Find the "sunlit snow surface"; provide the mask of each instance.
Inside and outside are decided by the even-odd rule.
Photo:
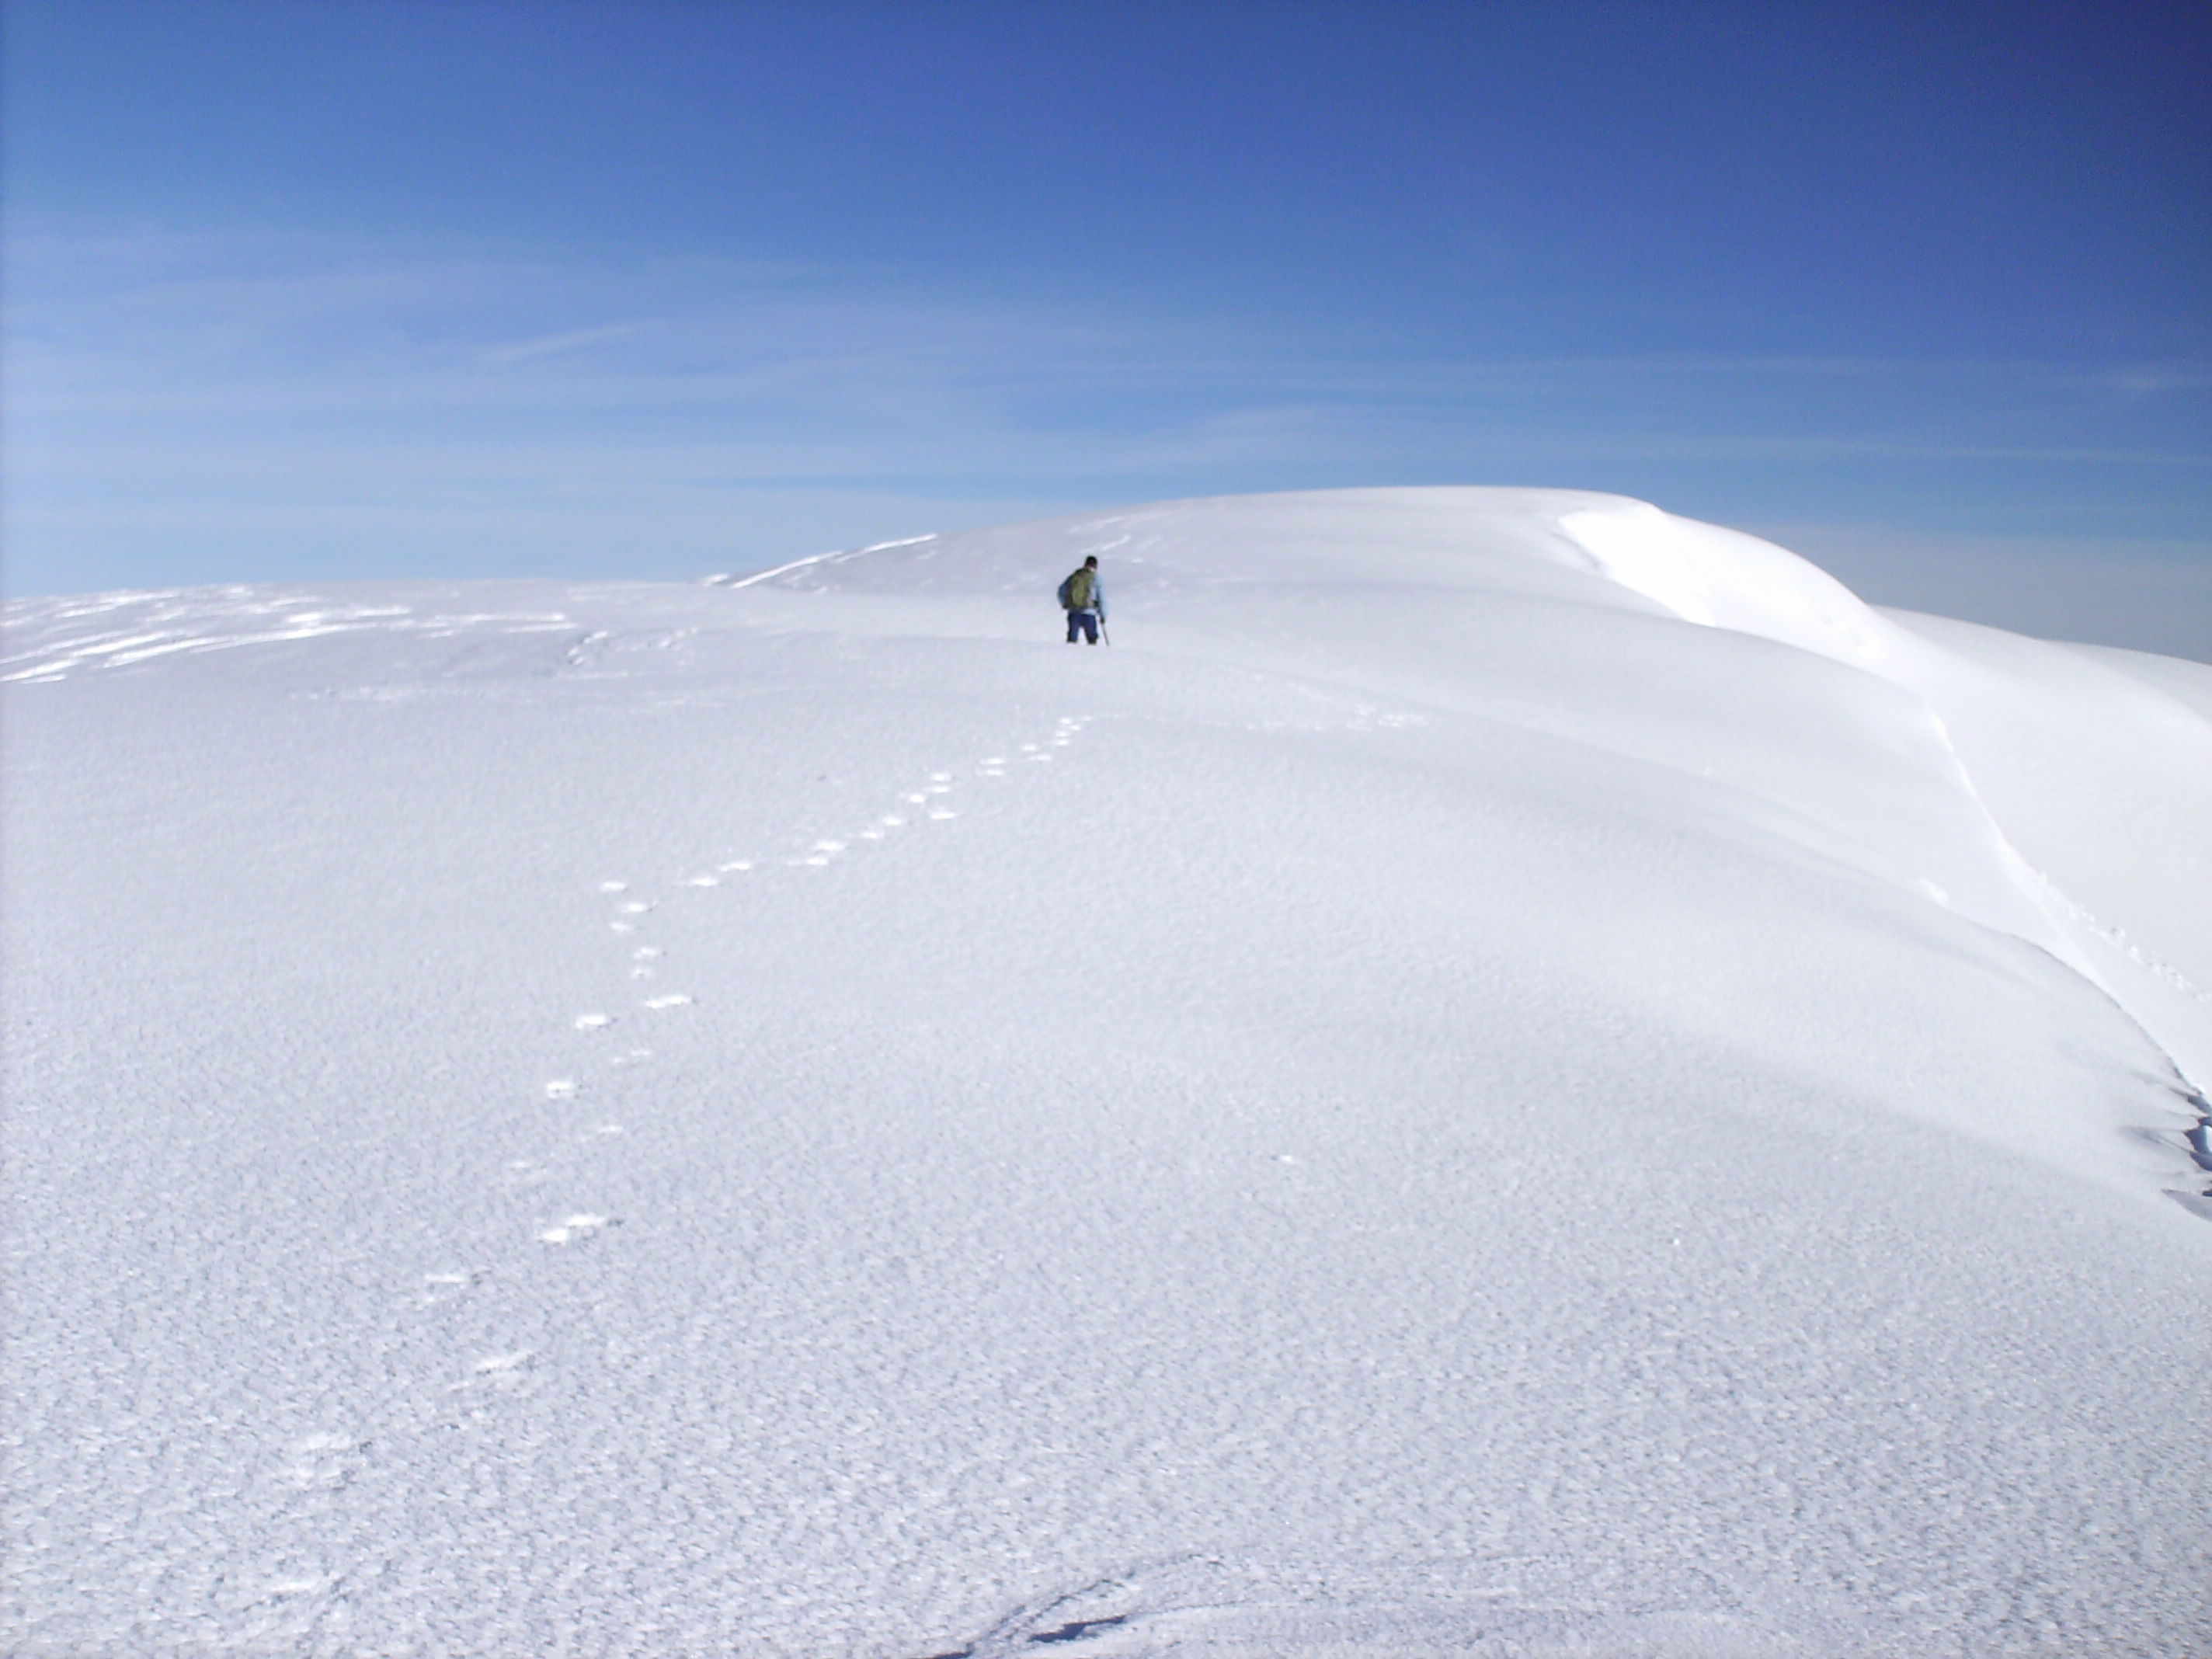
[[[2200,1655],[2212,1650],[2212,1183],[2193,1087],[2212,1076],[2212,670],[1873,610],[1781,550],[1608,496],[1439,489],[1204,501],[900,544],[697,586],[498,583],[205,590],[16,602],[5,630],[5,1647],[20,1655],[1500,1656]],[[1053,586],[1095,550],[1113,600],[1111,647],[1063,646]]]

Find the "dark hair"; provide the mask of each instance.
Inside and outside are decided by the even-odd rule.
[[[1085,562],[1086,568],[1096,568],[1098,563],[1097,557],[1094,555],[1086,556]]]

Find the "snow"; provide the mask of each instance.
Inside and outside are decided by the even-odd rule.
[[[1782,549],[1611,496],[1442,489],[1206,500],[882,545],[708,584],[399,583],[141,592],[12,603],[5,632],[6,1441],[0,1645],[12,1654],[1067,1655],[2193,1655],[2211,1650],[2211,1173],[2199,1086],[2212,1076],[2212,670],[1873,609]],[[1054,586],[1096,551],[1113,602],[1111,648],[1061,645]]]

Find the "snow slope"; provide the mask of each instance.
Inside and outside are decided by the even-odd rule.
[[[866,550],[701,586],[507,583],[208,590],[16,602],[5,633],[5,1650],[12,1654],[1089,1655],[2191,1655],[2212,1650],[2212,1384],[2204,1339],[2212,1222],[2198,1085],[2212,1077],[2211,672],[1873,609],[1781,549],[1604,495],[1439,489],[1197,501]],[[1110,649],[1059,644],[1053,586],[1095,550],[1114,603]]]

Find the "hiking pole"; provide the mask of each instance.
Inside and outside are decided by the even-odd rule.
[[[1108,629],[1103,617],[1100,622],[1100,632],[1102,640],[1105,645],[1110,647],[1110,633]]]

